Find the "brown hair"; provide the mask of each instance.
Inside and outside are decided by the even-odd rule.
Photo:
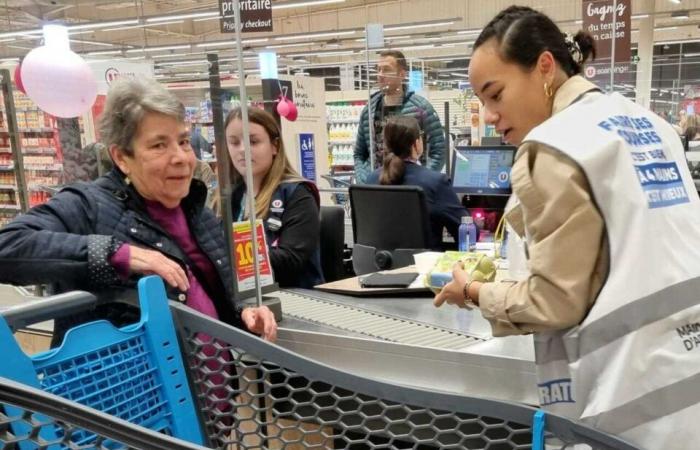
[[[294,181],[304,181],[292,166],[286,155],[279,125],[271,114],[262,109],[255,107],[248,107],[248,122],[257,124],[263,127],[273,145],[277,148],[278,152],[273,158],[272,164],[264,178],[260,190],[256,196],[256,217],[262,219],[267,216],[272,197],[280,183]],[[232,110],[228,115],[225,121],[225,130],[233,120],[242,120],[240,107]],[[232,167],[230,167],[234,185],[245,183],[245,178]]]
[[[395,50],[387,50],[380,52],[379,57],[392,57],[396,60],[399,67],[405,71],[408,71],[409,69],[405,56],[401,51]]]
[[[401,184],[403,180],[405,172],[405,164],[404,159],[411,156],[412,147],[420,136],[420,129],[418,121],[414,117],[406,116],[396,116],[388,119],[384,129],[384,137],[385,151],[382,170],[379,180],[381,185],[392,185]]]

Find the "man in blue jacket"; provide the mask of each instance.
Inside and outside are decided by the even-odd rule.
[[[444,165],[447,152],[443,128],[436,112],[428,100],[408,90],[408,86],[404,81],[408,72],[408,65],[402,52],[394,50],[381,52],[377,68],[380,90],[371,96],[369,106],[373,116],[374,132],[373,140],[375,160],[374,167],[370,167],[370,131],[368,106],[364,108],[361,115],[354,153],[356,183],[365,183],[369,174],[375,169],[381,166],[384,152],[383,139],[383,128],[387,118],[398,115],[415,117],[418,121],[422,131],[425,135],[423,156],[421,163],[432,170],[441,171]]]

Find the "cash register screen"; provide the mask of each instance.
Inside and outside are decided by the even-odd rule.
[[[510,174],[516,148],[512,146],[456,146],[453,156],[451,176],[454,190],[459,194],[478,195],[511,195]]]

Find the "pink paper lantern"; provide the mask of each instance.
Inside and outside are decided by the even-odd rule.
[[[26,91],[22,82],[21,75],[21,66],[22,65],[18,64],[15,69],[14,72],[14,79],[17,90],[18,90],[24,94],[26,94]]]
[[[79,116],[88,110],[94,103],[97,95],[97,83],[89,66],[81,57],[68,49],[42,46],[34,49],[25,57],[21,66],[21,78],[27,94],[42,110],[57,117],[70,118]]]

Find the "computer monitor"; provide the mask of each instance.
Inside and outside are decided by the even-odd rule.
[[[511,194],[510,173],[513,163],[516,148],[512,146],[456,146],[453,155],[451,173],[453,188],[458,194],[479,195],[507,196]]]

